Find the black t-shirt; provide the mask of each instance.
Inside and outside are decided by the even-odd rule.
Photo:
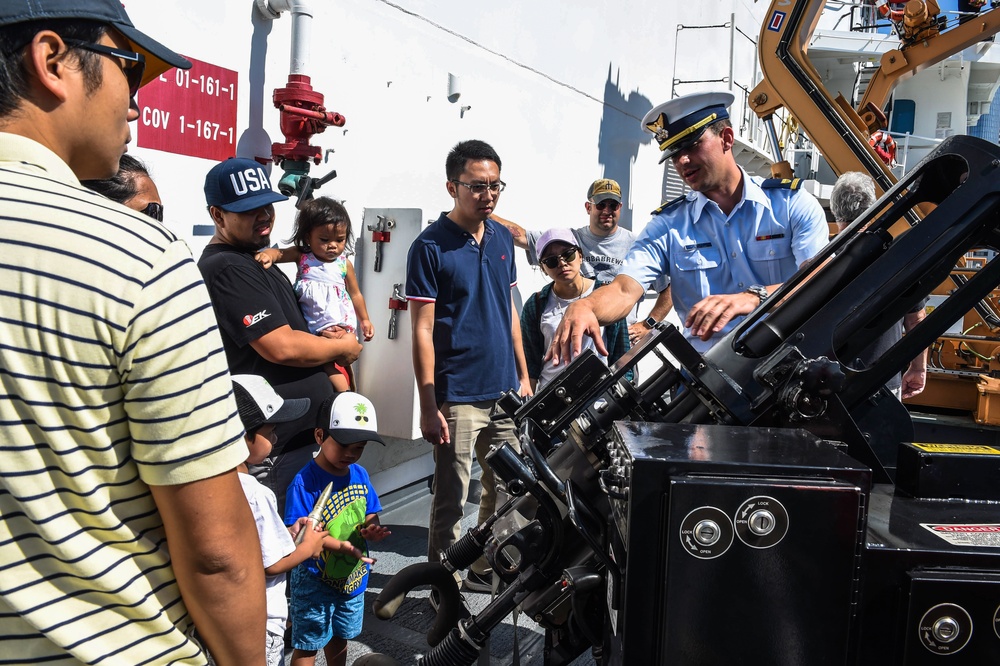
[[[264,377],[283,398],[309,397],[313,403],[306,417],[290,424],[281,424],[276,428],[280,445],[288,443],[288,448],[295,448],[288,435],[315,426],[320,405],[333,391],[332,384],[322,367],[300,368],[272,363],[259,355],[249,343],[287,324],[293,329],[310,333],[302,315],[292,285],[277,265],[265,270],[254,258],[253,254],[225,244],[210,244],[204,249],[198,264],[208,289],[218,322],[230,372],[234,374],[256,374]],[[307,438],[295,444],[309,443]]]

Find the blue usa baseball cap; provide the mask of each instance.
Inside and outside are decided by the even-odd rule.
[[[50,19],[73,19],[94,21],[111,26],[119,32],[130,42],[133,49],[145,57],[145,70],[141,84],[145,85],[173,67],[188,69],[192,67],[192,63],[152,38],[136,29],[125,11],[121,0],[1,0],[0,5],[0,26]]]
[[[207,173],[204,189],[207,204],[229,212],[244,212],[285,200],[289,198],[272,190],[269,177],[263,166],[254,160],[234,157],[219,163]]]
[[[660,159],[661,163],[670,157],[694,144],[711,124],[729,118],[729,107],[735,99],[734,95],[728,91],[712,92],[696,93],[676,98],[655,107],[648,112],[641,121],[641,125],[644,130],[653,134],[664,154]]]

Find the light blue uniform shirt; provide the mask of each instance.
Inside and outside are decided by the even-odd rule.
[[[664,274],[669,274],[673,300],[682,324],[693,306],[708,295],[741,293],[753,285],[769,285],[783,282],[793,275],[800,264],[816,255],[828,241],[829,230],[824,211],[816,199],[806,192],[785,187],[761,188],[762,179],[743,173],[744,191],[741,199],[727,217],[718,205],[700,193],[690,192],[685,199],[667,206],[646,225],[626,257],[621,273],[633,278],[645,287]],[[685,335],[699,351],[704,352],[742,320],[739,316],[707,342],[702,342],[685,329]]]

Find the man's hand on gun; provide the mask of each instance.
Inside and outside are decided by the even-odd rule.
[[[581,301],[577,301],[569,305],[553,337],[552,343],[543,361],[550,361],[554,367],[567,364],[579,355],[582,348],[584,335],[591,337],[594,342],[595,350],[600,354],[607,357],[608,353],[601,335],[598,319],[588,304]]]
[[[718,333],[732,320],[737,317],[749,314],[760,304],[760,299],[753,294],[742,292],[734,294],[721,294],[711,295],[703,299],[694,305],[689,312],[684,325],[690,330],[693,335],[704,341],[708,341],[712,336]]]

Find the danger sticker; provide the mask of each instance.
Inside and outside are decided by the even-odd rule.
[[[983,445],[957,444],[929,443],[915,443],[911,444],[917,448],[930,453],[974,454],[983,455],[1000,455],[1000,449]]]
[[[1000,524],[935,524],[921,523],[922,527],[954,546],[985,547],[1000,547]]]

